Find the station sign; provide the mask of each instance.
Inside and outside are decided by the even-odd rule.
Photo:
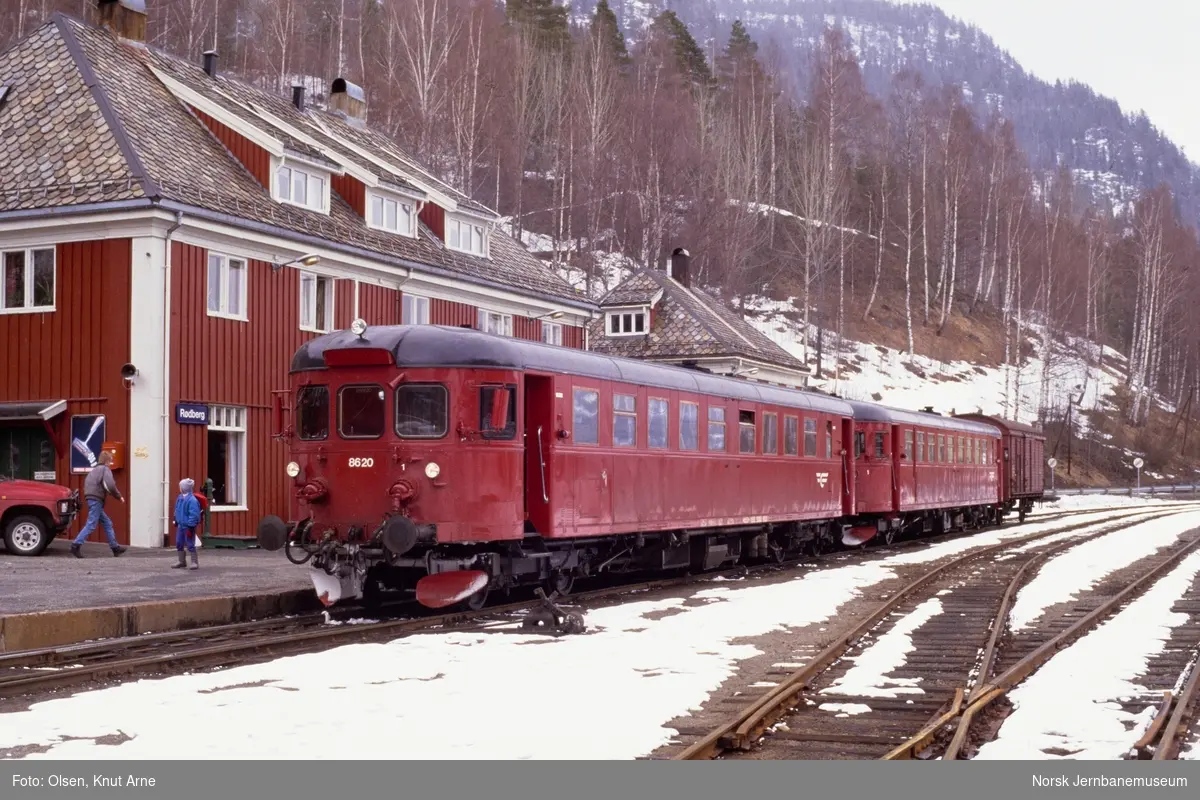
[[[209,425],[209,410],[208,405],[180,403],[176,405],[176,421],[179,424],[204,425]]]

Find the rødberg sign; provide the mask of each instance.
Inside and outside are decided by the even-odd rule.
[[[176,405],[176,422],[180,424],[207,425],[209,421],[208,412],[208,406],[200,404],[187,404],[181,403]]]

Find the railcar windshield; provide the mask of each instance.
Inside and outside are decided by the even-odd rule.
[[[382,387],[378,385],[344,386],[339,392],[339,434],[346,439],[369,439],[382,437],[385,426],[385,393]]]
[[[297,399],[297,433],[301,440],[325,440],[328,435],[330,411],[329,392],[326,386],[307,386],[300,389]]]
[[[446,435],[448,424],[448,394],[446,388],[439,384],[406,384],[396,390],[395,428],[397,435],[403,438],[440,438]]]

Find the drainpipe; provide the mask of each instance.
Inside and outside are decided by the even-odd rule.
[[[164,282],[163,308],[164,314],[162,378],[164,383],[163,390],[161,419],[163,442],[163,469],[162,480],[163,502],[162,531],[165,536],[170,535],[170,478],[169,408],[170,402],[169,375],[169,360],[171,320],[170,289],[171,285],[172,257],[171,236],[182,226],[182,212],[176,211],[176,222],[168,230],[165,237]]]

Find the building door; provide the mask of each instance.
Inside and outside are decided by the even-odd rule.
[[[552,514],[553,482],[552,460],[553,454],[555,397],[553,379],[547,376],[525,375],[524,433],[525,453],[525,496],[526,518],[531,528],[538,534],[547,535],[551,534]]]
[[[54,482],[56,478],[55,452],[53,444],[43,428],[35,426],[0,426],[0,474],[8,478]]]

